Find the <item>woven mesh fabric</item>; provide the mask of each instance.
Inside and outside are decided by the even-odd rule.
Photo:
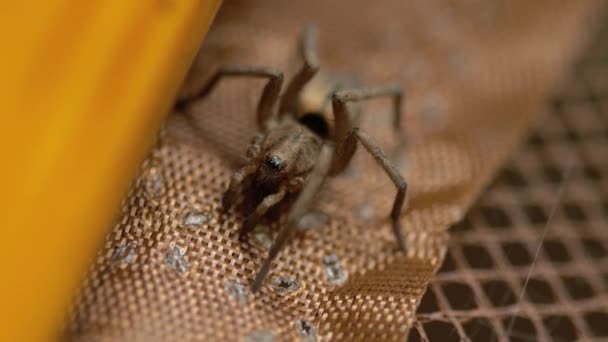
[[[387,218],[395,189],[370,156],[359,150],[350,171],[328,183],[311,210],[309,227],[300,231],[280,254],[263,289],[253,297],[246,289],[266,255],[264,241],[275,232],[253,234],[246,243],[237,241],[237,231],[242,219],[234,212],[220,213],[219,200],[254,130],[254,108],[262,87],[261,82],[237,79],[223,81],[213,95],[197,103],[186,113],[171,113],[161,134],[158,146],[150,153],[124,202],[118,218],[78,294],[64,337],[69,340],[293,340],[299,338],[330,340],[403,340],[415,319],[415,311],[426,286],[443,260],[447,244],[447,228],[459,220],[517,143],[553,85],[582,44],[598,1],[449,1],[387,1],[378,6],[365,1],[329,2],[319,0],[299,3],[282,1],[226,2],[183,89],[184,95],[199,87],[218,65],[230,62],[275,66],[289,74],[300,65],[296,52],[296,37],[306,22],[315,21],[320,29],[320,55],[323,67],[333,72],[354,73],[365,85],[400,80],[407,91],[405,122],[409,143],[400,167],[410,185],[408,206],[401,216],[409,247],[407,255],[397,252]],[[375,101],[364,107],[362,127],[389,152],[396,146],[388,131],[388,101]],[[273,288],[273,277],[287,283]]]
[[[419,341],[423,337],[435,341],[457,341],[464,339],[487,341],[495,339],[521,341],[551,340],[560,341],[605,341],[608,337],[608,162],[608,52],[605,42],[608,36],[608,26],[605,26],[554,100],[548,112],[535,128],[525,147],[517,153],[487,192],[482,196],[463,221],[452,230],[447,257],[439,273],[432,282],[418,310],[417,329],[412,330],[411,341]]]

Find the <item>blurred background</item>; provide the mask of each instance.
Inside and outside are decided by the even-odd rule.
[[[605,340],[608,336],[608,201],[606,184],[608,141],[608,22],[602,1],[585,0],[501,1],[312,1],[166,1],[77,5],[54,0],[32,12],[24,6],[9,5],[3,32],[12,48],[1,63],[7,80],[0,102],[4,106],[3,147],[11,165],[4,170],[6,233],[4,297],[4,340],[236,340],[259,341],[284,340],[541,341]],[[351,76],[367,86],[398,81],[407,92],[403,120],[409,142],[399,168],[411,184],[407,209],[401,214],[410,247],[407,254],[395,253],[386,217],[394,189],[369,156],[358,152],[352,171],[329,183],[312,209],[312,227],[299,232],[278,260],[270,276],[292,282],[294,290],[280,291],[268,284],[254,297],[247,287],[268,250],[256,240],[273,239],[273,229],[239,244],[235,236],[241,218],[234,213],[219,214],[219,197],[255,130],[254,111],[263,83],[238,79],[224,81],[210,97],[195,103],[186,113],[170,110],[175,100],[196,92],[219,66],[234,63],[271,66],[284,71],[288,80],[300,66],[297,37],[308,22],[318,25],[321,69],[331,74]],[[389,104],[375,100],[365,106],[362,126],[389,151],[398,143],[387,133]],[[25,12],[33,24],[12,35]],[[338,283],[328,275],[331,267],[344,277]],[[185,227],[184,220],[195,217],[200,224]]]

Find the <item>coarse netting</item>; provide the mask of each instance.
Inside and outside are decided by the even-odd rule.
[[[552,101],[548,112],[535,126],[530,138],[503,170],[494,184],[481,197],[463,221],[452,229],[447,256],[441,269],[430,285],[418,310],[416,328],[409,339],[416,341],[422,336],[434,341],[456,341],[467,337],[472,340],[487,341],[498,338],[520,341],[552,340],[556,341],[603,340],[608,337],[608,197],[608,49],[605,43],[608,32],[607,25],[600,33]]]

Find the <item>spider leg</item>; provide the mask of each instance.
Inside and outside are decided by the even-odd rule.
[[[332,168],[331,174],[334,175],[344,170],[354,153],[354,145],[352,150],[346,149],[342,147],[347,137],[354,127],[351,118],[348,107],[348,102],[353,102],[367,100],[382,97],[390,97],[393,101],[392,124],[393,130],[400,142],[400,146],[403,146],[405,142],[405,136],[401,126],[401,114],[404,95],[402,87],[396,84],[382,86],[338,91],[332,97],[332,107],[335,120],[335,134],[337,145],[336,152],[341,151],[344,156],[341,158],[335,158]]]
[[[305,214],[319,190],[328,173],[331,164],[332,152],[332,147],[328,145],[323,145],[320,155],[310,177],[304,186],[301,192],[287,216],[286,222],[282,227],[270,250],[267,258],[262,265],[256,276],[252,286],[252,292],[257,292],[262,285],[270,269],[271,264],[285,244],[288,239],[294,231],[298,220]]]
[[[245,158],[249,164],[246,165],[233,174],[230,181],[228,189],[224,193],[222,199],[222,210],[227,211],[232,206],[235,197],[242,185],[244,180],[258,169],[252,161],[259,157],[261,150],[261,145],[264,139],[264,135],[258,132],[254,137],[245,154]]]
[[[257,224],[260,218],[272,207],[278,203],[283,200],[283,199],[287,193],[287,189],[286,186],[281,186],[277,192],[266,197],[263,200],[257,207],[255,211],[248,215],[241,228],[239,232],[239,237],[242,238],[247,234],[253,230]]]
[[[359,141],[382,168],[393,182],[397,188],[397,192],[390,215],[392,223],[392,229],[399,247],[402,251],[406,251],[405,241],[401,227],[400,218],[401,211],[406,198],[407,190],[407,184],[405,180],[397,169],[372,138],[357,128],[354,128],[347,136],[342,146],[343,151],[354,151]],[[349,159],[351,157],[341,151],[337,151],[336,159]]]
[[[272,68],[255,66],[230,65],[232,66],[224,66],[217,70],[202,88],[194,94],[185,98],[178,100],[175,106],[177,110],[184,111],[193,101],[206,96],[211,92],[222,78],[228,76],[244,77],[263,78],[267,78],[268,80],[258,104],[257,111],[257,123],[259,127],[263,127],[264,123],[272,116],[274,107],[279,97],[283,81],[283,73]]]
[[[304,63],[302,67],[292,79],[288,85],[285,92],[282,97],[279,109],[279,115],[283,115],[294,112],[297,98],[303,87],[313,78],[320,68],[316,50],[317,40],[317,28],[312,25],[308,25],[305,29],[300,40],[300,50]]]
[[[232,175],[228,189],[224,193],[222,199],[222,207],[223,211],[227,211],[231,207],[234,202],[234,199],[242,183],[246,177],[254,173],[258,168],[253,164],[248,164],[240,169]]]

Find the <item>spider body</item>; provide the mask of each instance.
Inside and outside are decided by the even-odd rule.
[[[229,185],[222,198],[222,205],[224,212],[233,206],[240,194],[245,200],[245,219],[240,229],[240,238],[245,237],[259,222],[280,218],[280,231],[252,285],[254,293],[261,287],[273,260],[287,241],[299,219],[306,213],[325,180],[341,173],[351,161],[358,143],[362,144],[395,184],[397,192],[390,215],[394,235],[401,250],[405,250],[405,243],[400,222],[400,213],[405,200],[407,185],[404,179],[371,137],[359,129],[360,111],[347,104],[382,97],[393,99],[393,131],[399,138],[403,139],[400,122],[403,93],[399,85],[362,88],[356,88],[356,82],[316,73],[320,70],[315,50],[316,42],[316,32],[312,26],[305,30],[301,44],[303,66],[290,82],[280,97],[283,79],[282,72],[267,67],[229,66],[220,69],[198,93],[177,103],[178,110],[185,110],[190,102],[209,93],[221,78],[227,76],[248,76],[268,79],[257,108],[258,131],[247,150],[245,164],[232,175]]]
[[[245,179],[241,187],[242,193],[247,200],[244,207],[244,214],[249,216],[267,196],[285,191],[284,197],[264,214],[252,217],[244,222],[241,231],[241,236],[253,229],[260,220],[272,222],[278,218],[285,208],[289,208],[312,173],[324,144],[333,144],[335,124],[333,120],[332,97],[335,92],[346,88],[345,85],[352,87],[355,83],[351,80],[319,73],[300,91],[296,99],[296,104],[292,107],[293,113],[271,117],[254,138],[246,153],[247,163],[254,166],[258,169]],[[223,205],[225,210],[229,208],[235,200],[232,193],[226,192]],[[356,125],[359,119],[358,110],[350,110],[348,120]]]
[[[250,218],[243,223],[241,230],[241,237],[254,228],[258,221],[274,221],[289,207],[311,174],[324,142],[323,138],[291,116],[285,116],[280,119],[273,120],[267,123],[267,129],[263,132],[258,133],[254,138],[246,153],[247,170],[255,170],[244,179],[239,192],[245,199],[242,212]],[[265,212],[258,215],[250,216],[269,195],[278,194],[283,197]],[[227,191],[223,198],[223,209],[226,210],[234,204],[237,193]]]

